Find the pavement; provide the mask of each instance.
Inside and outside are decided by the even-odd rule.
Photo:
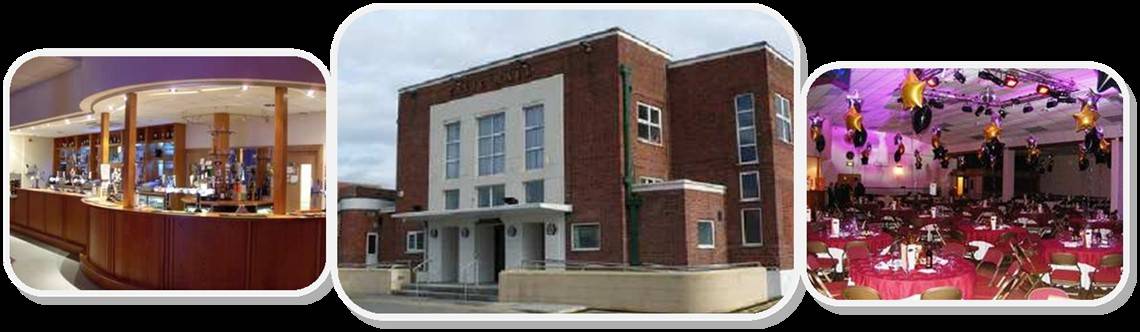
[[[523,303],[467,301],[393,295],[371,294],[369,295],[354,295],[349,297],[352,301],[366,310],[376,313],[572,313],[584,311],[586,307],[578,305]]]

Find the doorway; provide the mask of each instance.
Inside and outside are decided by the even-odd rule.
[[[505,232],[504,225],[500,223],[494,226],[493,232],[494,236],[494,260],[493,279],[496,284],[499,280],[499,272],[505,269],[505,240],[504,236]]]
[[[378,234],[375,232],[369,232],[366,237],[366,258],[365,263],[370,266],[378,263],[378,245],[379,247]]]

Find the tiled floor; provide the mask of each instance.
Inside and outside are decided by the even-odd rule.
[[[84,290],[101,289],[84,277],[80,271],[77,257],[68,257],[67,253],[42,243],[15,235],[9,238],[11,249],[9,259],[14,272],[19,279],[30,287],[43,290]]]

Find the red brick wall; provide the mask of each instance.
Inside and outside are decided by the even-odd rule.
[[[671,111],[668,102],[666,90],[667,86],[666,67],[670,60],[627,39],[621,38],[618,43],[619,49],[619,61],[631,68],[632,80],[632,98],[630,120],[630,131],[635,181],[641,176],[647,176],[663,179],[670,179],[669,151],[671,133],[669,126],[668,116]],[[662,144],[658,145],[639,141],[637,134],[637,106],[638,102],[662,109]]]
[[[727,262],[727,238],[724,219],[718,220],[718,213],[723,211],[724,200],[722,195],[708,192],[677,190],[651,191],[639,193],[643,201],[640,219],[641,242],[639,252],[643,263],[667,265],[703,265],[723,263]],[[713,249],[702,249],[697,247],[697,220],[709,220],[714,222],[715,245]]]
[[[793,150],[793,145],[774,139],[772,146],[773,166],[771,170],[775,185],[771,187],[774,193],[771,197],[776,197],[776,213],[778,228],[778,238],[779,266],[784,269],[791,269],[794,264],[794,215],[795,211],[793,201],[794,181],[800,181],[794,175]],[[794,69],[769,52],[765,52],[766,56],[768,89],[770,94],[778,94],[788,100],[792,114],[792,119],[796,119],[794,95]],[[774,110],[774,100],[770,97],[768,101],[770,110]],[[771,119],[775,122],[775,113],[769,111]]]
[[[422,253],[411,254],[406,252],[406,236],[408,231],[419,230],[424,228],[421,222],[404,221],[391,218],[391,214],[384,213],[380,217],[381,222],[379,231],[380,243],[379,261],[384,262],[413,261],[418,262],[424,258]]]
[[[582,260],[616,262],[626,262],[624,203],[622,188],[621,142],[619,120],[618,36],[591,41],[589,53],[582,47],[570,47],[527,59],[528,70],[521,80],[501,79],[513,71],[518,71],[521,64],[508,64],[462,77],[464,89],[455,89],[456,84],[444,82],[400,94],[398,126],[397,186],[404,194],[397,204],[397,212],[414,211],[413,207],[427,208],[428,164],[429,110],[432,105],[560,74],[564,74],[564,150],[568,161],[565,166],[566,201],[575,207],[567,222],[600,223],[602,244],[600,251],[578,252],[570,251],[570,233],[564,230],[568,260]]]
[[[765,265],[791,269],[792,252],[790,248],[792,218],[779,218],[777,202],[791,204],[791,186],[777,188],[776,177],[782,177],[790,182],[792,165],[791,146],[781,142],[774,142],[774,116],[771,106],[768,52],[760,51],[734,55],[669,69],[669,103],[674,111],[670,113],[673,146],[672,165],[673,177],[726,185],[724,218],[727,230],[729,260],[733,262],[756,261]],[[759,163],[754,165],[739,165],[737,147],[734,96],[749,92],[755,95]],[[757,247],[742,246],[741,212],[742,208],[761,208],[764,245]],[[759,171],[761,180],[761,202],[740,202],[739,174],[745,171]],[[775,155],[773,151],[785,151],[777,145],[787,145],[787,155]],[[787,91],[791,90],[791,73],[786,76]],[[789,244],[787,252],[780,249],[782,241]],[[780,172],[776,171],[776,163],[782,164]]]
[[[366,237],[367,233],[373,230],[373,222],[378,221],[378,217],[375,216],[376,212],[361,210],[338,211],[338,264],[345,265],[364,264],[366,255]]]

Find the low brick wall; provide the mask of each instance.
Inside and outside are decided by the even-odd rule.
[[[499,302],[575,304],[597,309],[639,312],[680,313],[729,312],[769,300],[768,287],[768,273],[763,266],[712,271],[686,272],[553,271],[527,270],[508,270],[500,273]]]
[[[399,289],[404,285],[411,282],[411,271],[405,268],[385,269],[345,268],[340,268],[338,271],[341,285],[345,292],[350,295],[365,294],[390,294],[394,291]]]

